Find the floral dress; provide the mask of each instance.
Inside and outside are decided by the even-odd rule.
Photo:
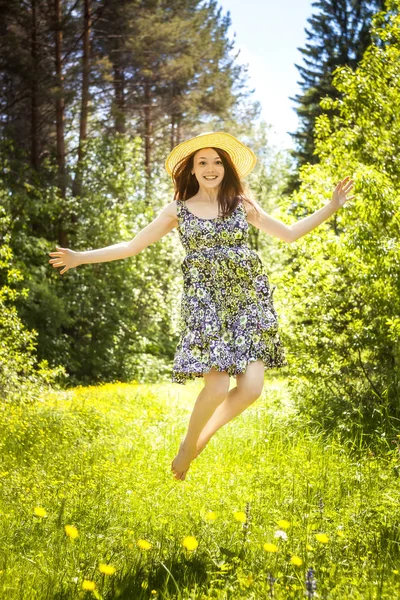
[[[238,205],[230,216],[207,219],[196,217],[187,207],[185,201],[177,200],[178,233],[186,254],[181,266],[184,284],[181,302],[179,327],[180,335],[173,363],[172,382],[183,384],[189,379],[200,377],[214,366],[217,371],[227,371],[230,377],[245,372],[247,364],[258,359],[263,360],[265,368],[281,367],[288,364],[278,331],[278,317],[274,308],[271,289],[260,257],[248,244],[248,224],[243,200],[239,199]]]

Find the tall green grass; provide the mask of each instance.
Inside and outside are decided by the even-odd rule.
[[[2,405],[0,415],[0,485],[0,598],[30,600],[86,598],[157,599],[305,599],[307,569],[313,567],[317,585],[314,597],[332,599],[400,599],[400,505],[399,454],[397,444],[382,439],[380,452],[357,449],[315,430],[297,417],[284,380],[267,375],[262,398],[217,433],[199,457],[193,462],[184,482],[175,480],[169,468],[185,432],[193,404],[202,384],[200,379],[183,386],[166,382],[155,385],[108,384],[48,394],[40,403],[24,406]]]

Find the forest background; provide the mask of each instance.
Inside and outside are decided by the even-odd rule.
[[[176,230],[129,260],[83,266],[62,276],[48,264],[48,254],[57,245],[78,250],[98,248],[129,239],[153,219],[173,195],[172,184],[164,169],[164,158],[176,144],[203,131],[222,130],[231,132],[254,150],[259,162],[248,178],[249,187],[267,212],[289,224],[310,214],[329,201],[335,183],[348,174],[355,180],[355,199],[321,226],[289,246],[250,227],[251,246],[260,254],[272,283],[278,287],[274,296],[289,364],[282,374],[288,381],[298,410],[327,430],[336,426],[344,435],[384,436],[398,429],[400,379],[400,262],[399,258],[400,198],[400,1],[328,0],[316,2],[300,71],[303,93],[296,97],[301,125],[293,135],[298,147],[290,153],[278,152],[269,144],[267,123],[256,121],[260,108],[247,85],[246,66],[239,63],[227,35],[231,22],[216,1],[108,0],[33,0],[1,2],[0,89],[0,391],[2,402],[35,402],[45,389],[114,382],[169,380],[176,345],[183,251]]]

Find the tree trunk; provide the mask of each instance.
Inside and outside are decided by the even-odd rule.
[[[31,77],[31,166],[37,171],[39,166],[38,145],[38,99],[37,66],[38,62],[37,41],[37,11],[36,0],[31,0],[32,19],[31,38],[31,62],[32,66]]]
[[[174,113],[172,113],[171,118],[171,123],[170,142],[170,151],[172,151],[175,146],[175,117]]]
[[[74,196],[81,195],[82,177],[82,161],[84,154],[84,144],[87,138],[87,124],[88,116],[89,94],[90,59],[90,46],[91,24],[91,0],[84,0],[84,25],[83,48],[82,75],[82,92],[81,101],[80,124],[80,129],[78,151],[77,164],[74,182],[72,192]],[[76,222],[76,215],[72,215],[73,222]]]
[[[115,131],[121,134],[125,134],[126,130],[125,123],[125,106],[124,83],[124,71],[122,67],[116,63],[113,64],[114,78],[114,105],[115,127]]]
[[[151,137],[152,133],[151,108],[151,101],[150,84],[146,81],[144,89],[144,129],[145,151],[145,164],[146,186],[146,199],[149,200],[151,191]]]
[[[62,22],[62,13],[61,0],[55,0],[54,9],[55,7],[55,52],[56,50],[55,61],[57,86],[56,99],[56,134],[57,146],[56,151],[59,176],[59,185],[62,196],[64,199],[66,190],[65,173],[65,152],[64,129],[64,121],[65,115],[63,78],[62,67],[62,43],[63,39]]]
[[[62,22],[62,11],[61,0],[54,0],[55,20],[55,58],[56,80],[57,89],[56,94],[56,151],[58,170],[58,186],[60,190],[61,196],[64,200],[66,194],[65,149],[64,132],[64,114],[65,110],[64,99],[64,93],[62,65],[62,43],[63,39]],[[64,247],[68,245],[67,236],[66,232],[63,227],[63,215],[60,215],[58,223],[58,237],[60,245]]]
[[[182,118],[180,114],[177,118],[176,129],[176,143],[177,145],[181,143],[182,131],[181,124]]]

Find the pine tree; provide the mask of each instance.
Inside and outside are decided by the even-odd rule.
[[[226,119],[234,104],[241,100],[235,88],[243,87],[244,70],[230,55],[233,45],[227,38],[227,30],[230,25],[230,16],[222,17],[220,8],[215,0],[204,4],[196,0],[182,0],[172,3],[168,0],[148,0],[139,3],[135,0],[107,0],[103,17],[93,29],[93,42],[104,64],[108,64],[108,73],[103,80],[112,80],[112,86],[104,86],[103,102],[110,107],[111,125],[115,132],[140,135],[144,143],[144,166],[148,182],[147,197],[151,191],[150,183],[156,166],[163,163],[162,157],[211,115]]]
[[[290,152],[296,161],[297,171],[304,164],[309,163],[314,164],[319,160],[314,154],[314,128],[316,117],[323,112],[318,102],[325,97],[336,98],[338,93],[332,85],[333,72],[338,67],[346,65],[355,70],[371,40],[370,29],[372,15],[384,8],[384,0],[318,0],[311,5],[320,11],[314,14],[307,20],[311,27],[305,29],[308,41],[305,48],[298,48],[304,57],[305,66],[295,64],[302,78],[300,85],[303,92],[290,99],[300,105],[296,109],[301,124],[297,132],[290,132],[296,143],[296,148]],[[290,193],[299,186],[298,176],[296,172],[291,178],[286,191]],[[332,118],[333,112],[323,111]]]

